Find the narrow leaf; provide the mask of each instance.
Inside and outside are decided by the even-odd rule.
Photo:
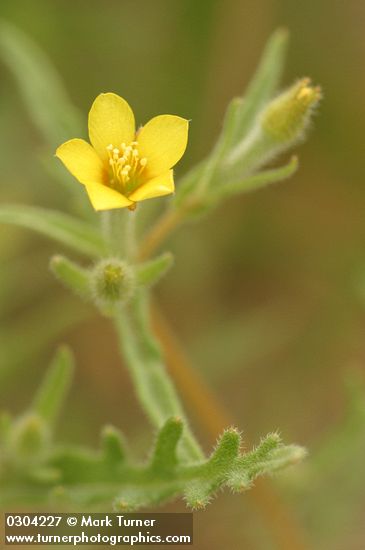
[[[246,469],[241,465],[240,472],[247,487],[249,487],[254,480],[259,476],[270,474],[278,470],[301,461],[306,455],[306,450],[302,447],[295,445],[284,446],[283,444],[278,447],[268,452],[266,456],[251,463]],[[236,476],[238,473],[237,469]]]
[[[210,470],[214,470],[218,473],[228,468],[233,461],[238,456],[240,448],[241,438],[239,432],[234,428],[226,429],[218,441],[218,442],[215,450],[211,456],[208,463]]]
[[[242,181],[227,184],[220,186],[216,192],[218,198],[232,196],[260,189],[270,184],[285,180],[293,175],[296,171],[298,167],[298,160],[296,156],[293,156],[289,162],[289,163],[281,167],[263,171],[247,178]]]
[[[280,469],[284,468],[290,465],[294,465],[302,460],[306,457],[307,453],[306,449],[300,446],[296,445],[285,445],[287,446],[282,446],[273,451],[269,460],[266,466],[265,471],[261,469],[260,473],[273,472]]]
[[[64,256],[58,255],[51,258],[50,269],[63,284],[78,295],[87,299],[90,293],[90,278],[89,271],[81,267]]]
[[[75,485],[87,483],[88,484],[98,481],[98,483],[108,482],[112,482],[115,475],[114,471],[109,468],[104,462],[100,460],[100,454],[92,450],[86,448],[73,446],[71,447],[61,447],[55,451],[49,462],[50,466],[56,468],[61,472],[62,485]]]
[[[234,466],[227,474],[227,485],[234,491],[240,492],[246,490],[251,486],[254,479],[261,474],[268,473],[270,470],[269,462],[273,455],[273,452],[281,446],[281,440],[279,435],[275,433],[266,435],[255,449],[238,458]]]
[[[200,213],[199,203],[201,200],[204,212],[204,200],[205,190],[213,178],[223,155],[228,146],[230,145],[234,132],[237,115],[242,103],[242,98],[233,98],[227,108],[221,133],[209,157],[191,170],[178,186],[174,199],[175,206],[181,207],[187,204],[190,209],[192,201],[197,201],[198,205],[193,208],[193,214]]]
[[[68,348],[64,347],[59,350],[54,359],[33,402],[32,410],[47,422],[52,423],[58,414],[63,403],[70,386],[74,367],[73,358]]]
[[[244,97],[243,103],[236,116],[235,129],[233,134],[235,142],[242,139],[251,127],[255,119],[265,104],[274,94],[279,84],[283,70],[288,42],[288,32],[284,29],[279,29],[272,35],[267,44],[264,51],[258,68],[252,80]]]
[[[78,111],[70,102],[61,79],[48,58],[44,53],[27,35],[3,19],[0,23],[0,56],[16,79],[21,93],[32,119],[52,147],[82,131]]]
[[[151,468],[160,473],[168,471],[172,469],[176,466],[178,460],[177,457],[177,446],[182,434],[183,428],[183,423],[181,419],[177,417],[174,417],[167,420],[166,422],[159,432],[151,464]]]
[[[107,462],[111,464],[120,464],[125,458],[125,445],[122,436],[118,430],[109,424],[108,426],[105,426],[102,432],[102,449],[104,457]]]
[[[214,494],[219,487],[219,483],[215,481],[209,480],[198,480],[191,483],[186,486],[184,492],[184,498],[188,506],[189,507],[194,510],[201,510],[205,508],[211,501]]]
[[[167,252],[148,262],[142,264],[137,267],[136,272],[136,276],[137,284],[143,286],[152,285],[156,283],[167,271],[172,265],[173,261],[173,256],[171,253]]]
[[[246,468],[250,468],[256,464],[265,461],[269,459],[272,452],[278,448],[281,444],[281,440],[280,436],[276,433],[272,433],[265,436],[257,447],[248,453],[244,455],[240,461],[241,465]]]
[[[104,253],[105,249],[104,242],[98,231],[88,224],[63,213],[46,209],[35,207],[19,205],[4,205],[0,207],[0,223],[12,224],[33,230],[85,255],[93,257],[97,257]]]

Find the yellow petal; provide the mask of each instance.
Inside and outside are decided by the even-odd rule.
[[[135,202],[166,195],[170,194],[174,192],[174,186],[173,171],[169,169],[169,171],[159,176],[153,178],[148,181],[135,190],[129,197],[133,201]]]
[[[88,122],[90,141],[100,157],[105,161],[108,157],[106,147],[111,144],[118,149],[123,142],[127,144],[134,140],[135,132],[135,123],[133,111],[125,100],[119,96],[113,93],[103,93],[96,98],[90,110]]]
[[[90,200],[95,210],[106,210],[126,207],[132,204],[132,201],[131,201],[123,195],[117,191],[106,186],[101,184],[94,183],[86,186],[86,189]]]
[[[145,173],[149,178],[164,173],[175,165],[180,159],[184,153],[187,145],[188,133],[188,121],[181,117],[170,115],[160,115],[150,120],[140,131],[137,136],[138,144],[139,156],[147,158],[147,164]]]
[[[56,155],[63,163],[70,172],[74,176],[83,184],[94,183],[104,183],[106,176],[106,174],[103,163],[91,145],[82,139],[72,139],[60,145],[56,151]]]

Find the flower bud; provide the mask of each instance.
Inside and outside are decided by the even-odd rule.
[[[116,258],[102,260],[96,265],[91,273],[90,282],[92,294],[97,305],[106,313],[111,313],[111,310],[114,305],[121,305],[127,302],[133,294],[135,283],[134,273],[131,267],[126,263]]]
[[[50,433],[47,425],[39,415],[33,413],[29,413],[17,420],[12,428],[9,440],[9,448],[11,452],[17,460],[28,460],[38,458],[48,446],[50,439]]]
[[[278,143],[286,144],[296,141],[302,137],[309,123],[313,109],[318,103],[321,97],[321,88],[312,86],[309,79],[306,78],[301,80],[280,95],[269,104],[262,114],[261,121],[261,126],[264,132]]]

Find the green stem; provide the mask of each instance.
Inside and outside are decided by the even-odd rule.
[[[129,260],[133,258],[135,250],[135,224],[136,212],[132,212],[126,209],[109,210],[102,212],[101,223],[102,232],[106,241],[108,244],[108,253]]]
[[[191,461],[202,460],[204,456],[200,447],[189,429],[183,409],[174,386],[165,368],[160,347],[152,332],[149,321],[148,290],[140,288],[136,292],[134,297],[128,307],[122,307],[114,314],[114,321],[118,337],[120,349],[133,380],[138,398],[146,413],[155,427],[160,429],[168,419],[175,416],[185,421],[185,429],[180,444],[180,451],[184,458]],[[110,253],[121,255],[128,261],[133,261],[135,256],[135,238],[136,212],[122,211],[118,210],[105,212],[102,221],[102,226],[109,245]]]
[[[142,406],[156,428],[161,428],[167,419],[173,416],[181,417],[185,422],[185,428],[180,445],[180,450],[184,458],[190,460],[201,460],[204,456],[199,445],[188,427],[184,412],[173,384],[168,375],[163,363],[161,350],[151,331],[148,316],[147,290],[138,290],[129,308],[121,309],[115,317],[115,323],[119,339],[120,346],[136,388],[137,395]]]

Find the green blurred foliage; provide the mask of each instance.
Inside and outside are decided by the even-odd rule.
[[[288,26],[292,37],[284,83],[307,74],[324,87],[324,99],[310,140],[300,151],[300,169],[290,182],[230,201],[199,225],[188,225],[169,242],[176,255],[175,265],[158,290],[159,298],[197,366],[252,439],[279,426],[283,437],[306,445],[315,458],[327,444],[327,437],[345,417],[344,374],[354,362],[359,363],[362,378],[365,353],[363,341],[364,301],[359,289],[365,276],[365,201],[363,139],[365,116],[364,38],[365,4],[356,0],[308,0],[305,4],[288,0],[110,0],[52,0],[1,0],[0,16],[26,33],[45,51],[62,77],[66,91],[82,114],[86,132],[86,114],[94,97],[102,91],[115,91],[131,102],[140,123],[159,113],[177,113],[192,120],[188,153],[177,169],[177,176],[204,156],[216,139],[228,100],[241,92],[253,72],[266,39],[276,26]],[[137,407],[128,377],[120,368],[114,336],[108,324],[81,306],[53,281],[48,271],[48,258],[56,251],[53,245],[20,229],[0,227],[0,277],[1,369],[5,369],[5,359],[12,357],[2,381],[1,404],[20,411],[36,386],[36,380],[57,342],[66,341],[74,348],[79,368],[61,434],[72,440],[95,441],[101,425],[110,421],[123,429],[138,446],[144,438],[142,415],[135,417]],[[30,117],[15,81],[4,63],[0,64],[0,143],[1,151],[0,202],[18,202],[73,211],[79,209],[66,187],[59,184],[60,177],[51,147]],[[292,474],[301,489],[287,497],[301,516],[315,548],[357,550],[364,546],[365,532],[358,513],[364,505],[364,483],[359,471],[365,445],[349,445],[350,459],[338,462],[337,474],[321,485],[306,467]],[[224,497],[196,519],[199,550],[236,546],[268,550],[272,548],[257,516],[245,499]],[[351,526],[345,527],[333,501],[345,494]],[[325,504],[314,519],[310,511],[321,493]],[[342,492],[329,492],[330,483],[341,484]],[[339,522],[336,539],[331,538],[334,518]],[[133,409],[136,425],[130,426],[128,419]],[[215,525],[208,535],[205,527]]]

